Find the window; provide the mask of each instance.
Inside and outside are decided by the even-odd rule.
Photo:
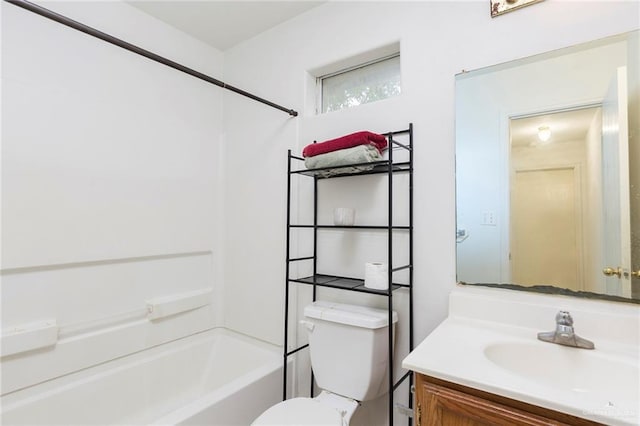
[[[331,112],[395,96],[401,93],[400,64],[400,54],[390,56],[318,78],[321,112]]]

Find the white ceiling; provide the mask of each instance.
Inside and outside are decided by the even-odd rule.
[[[583,109],[538,115],[531,117],[511,120],[510,129],[511,141],[512,146],[528,146],[538,141],[537,136],[538,128],[542,126],[548,126],[551,131],[551,142],[564,142],[582,140],[586,136],[595,114],[598,108]]]
[[[222,51],[226,50],[308,10],[321,4],[326,1],[268,1],[246,1],[242,0],[228,1],[211,0],[207,1],[185,1],[176,0],[162,1],[132,0],[127,3],[204,42]]]

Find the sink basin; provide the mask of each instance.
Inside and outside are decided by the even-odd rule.
[[[573,416],[612,426],[640,426],[640,320],[640,305],[568,298],[462,286],[451,293],[449,316],[418,345],[403,361],[403,367],[431,377]],[[536,340],[537,332],[551,329],[551,319],[560,310],[569,310],[577,319],[580,335],[595,342],[595,350],[573,348]]]
[[[484,350],[485,357],[499,367],[524,378],[560,390],[588,394],[607,399],[607,402],[617,403],[637,402],[640,397],[640,373],[637,366],[608,356],[599,354],[597,350],[587,350],[534,341],[530,343],[508,342],[490,344]],[[612,386],[602,386],[608,383]]]

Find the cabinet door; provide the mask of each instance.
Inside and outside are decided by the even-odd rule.
[[[530,425],[562,425],[565,424],[513,408],[424,381],[418,380],[416,400],[417,399],[415,422],[416,426],[507,426]]]

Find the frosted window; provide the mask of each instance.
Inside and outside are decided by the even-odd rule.
[[[400,55],[375,62],[346,71],[320,78],[322,102],[322,112],[330,112],[352,107],[362,104],[392,97],[401,93],[400,65]]]

